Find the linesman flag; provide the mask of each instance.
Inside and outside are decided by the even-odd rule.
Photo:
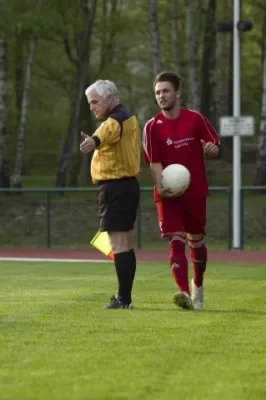
[[[98,231],[97,233],[91,241],[90,244],[106,256],[112,260],[114,260],[114,254],[113,254],[109,239],[108,234],[107,232],[102,232]]]

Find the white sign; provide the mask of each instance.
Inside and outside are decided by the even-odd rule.
[[[253,136],[255,133],[254,125],[255,125],[254,121],[254,117],[250,116],[246,116],[234,117],[222,116],[224,117],[220,117],[220,127],[219,131],[221,137],[242,136]]]

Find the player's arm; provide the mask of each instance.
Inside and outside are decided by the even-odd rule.
[[[118,121],[112,118],[108,118],[105,122],[102,123],[100,127],[96,130],[92,136],[92,138],[95,142],[96,146],[97,149],[101,149],[104,145],[113,145],[115,144],[120,140],[121,136],[121,126]]]
[[[150,121],[145,124],[142,134],[142,143],[144,159],[145,164],[150,164],[152,156],[152,152],[151,133],[151,126]]]
[[[218,134],[212,125],[207,118],[200,114],[199,115],[199,122],[201,137],[201,142],[203,149],[204,153],[208,155],[209,156],[214,157],[218,155],[219,153],[220,139]]]
[[[162,164],[160,162],[158,163],[152,163],[150,164],[151,174],[154,184],[155,185],[158,192],[163,188],[162,184],[161,179],[163,168]]]
[[[150,165],[152,179],[158,193],[161,198],[167,198],[174,197],[168,188],[163,188],[161,179],[163,168],[161,161],[160,150],[160,144],[154,132],[152,135],[150,126],[148,122],[144,127],[143,134],[143,141],[144,159],[145,163]]]

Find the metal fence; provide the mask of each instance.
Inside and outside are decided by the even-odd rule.
[[[241,248],[249,248],[258,249],[262,247],[265,248],[266,246],[266,186],[245,186],[241,188]]]
[[[98,221],[96,203],[96,187],[88,188],[36,188],[14,189],[0,189],[0,247],[82,247],[87,246],[90,240],[98,229]],[[211,195],[208,200],[207,207],[207,230],[208,242],[217,246],[231,249],[232,239],[232,188],[227,186],[210,187]],[[266,241],[266,187],[258,187],[248,186],[242,188],[242,205],[241,209],[242,217],[242,248],[252,242]],[[152,198],[153,187],[141,187],[141,196],[135,229],[136,248],[155,248],[161,245],[157,221],[156,209]]]

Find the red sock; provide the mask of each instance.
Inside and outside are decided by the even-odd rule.
[[[187,258],[185,252],[185,238],[181,236],[174,236],[169,240],[170,258],[170,265],[175,281],[181,292],[186,291],[189,295],[190,293],[188,279],[188,263]]]
[[[207,249],[204,243],[204,239],[200,239],[202,240],[189,240],[188,242],[190,250],[190,254],[193,265],[194,273],[193,279],[195,284],[197,287],[201,287],[203,284],[204,273],[206,269],[207,259]]]

